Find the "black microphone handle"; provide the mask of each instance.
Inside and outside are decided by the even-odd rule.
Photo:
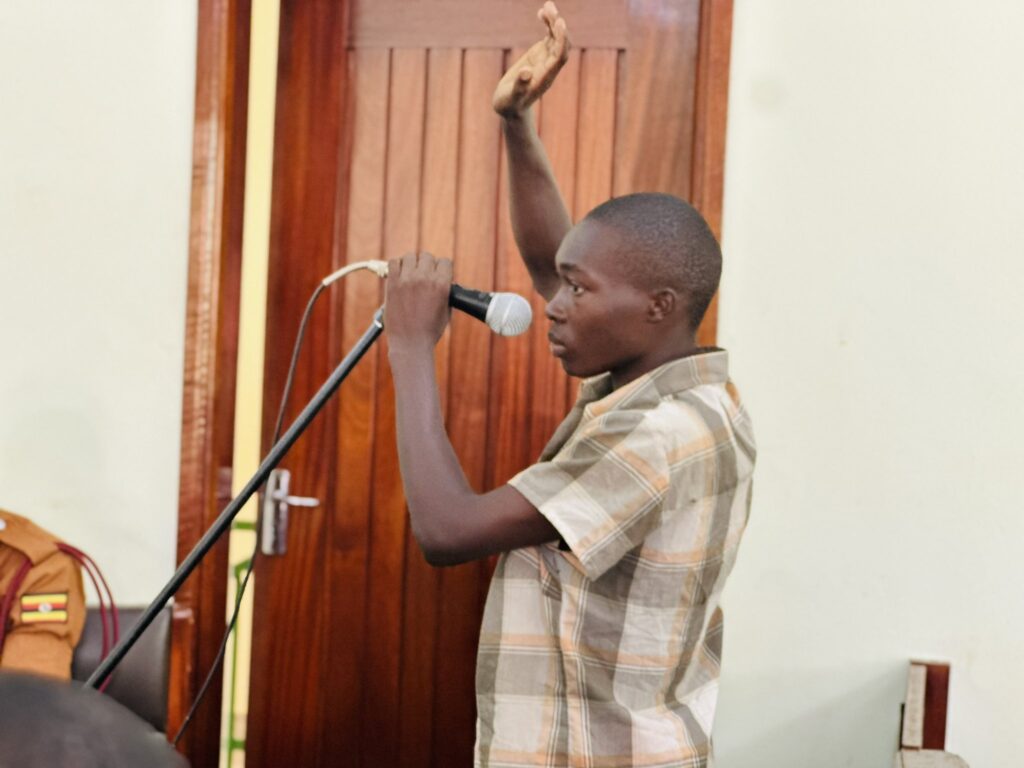
[[[493,293],[469,289],[453,283],[450,290],[449,305],[478,319],[485,322],[489,305],[494,296]]]

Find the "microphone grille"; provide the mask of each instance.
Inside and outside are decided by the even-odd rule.
[[[486,312],[486,323],[495,332],[503,336],[514,336],[524,333],[529,327],[532,321],[532,310],[529,302],[520,295],[513,293],[499,293],[494,294]]]

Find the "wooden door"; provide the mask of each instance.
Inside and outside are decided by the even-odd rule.
[[[505,173],[498,120],[490,108],[491,93],[504,68],[543,31],[534,16],[537,0],[282,0],[264,420],[272,425],[295,333],[305,302],[318,280],[346,262],[392,257],[417,248],[454,258],[456,281],[471,287],[531,293],[508,224]],[[258,563],[247,760],[249,766],[470,766],[475,721],[474,672],[478,626],[491,568],[489,561],[440,570],[426,565],[408,530],[395,447],[393,393],[383,339],[342,386],[340,393],[282,464],[292,471],[292,492],[321,498],[322,507],[292,512],[288,554]],[[566,200],[577,218],[613,194],[644,190],[670,191],[695,202],[718,227],[731,4],[721,0],[562,0],[574,46],[569,62],[538,110],[540,130]],[[501,484],[535,457],[568,408],[574,387],[548,352],[541,302],[534,300],[536,321],[530,333],[515,339],[496,338],[480,323],[456,314],[438,352],[438,372],[449,432],[470,482],[480,491]],[[379,279],[360,272],[334,288],[311,322],[289,413],[291,419],[369,324],[383,297]]]

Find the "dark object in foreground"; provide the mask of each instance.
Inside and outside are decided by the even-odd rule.
[[[163,734],[110,698],[93,690],[37,676],[4,672],[0,676],[0,768],[51,768],[56,765],[71,768],[135,768],[142,766],[157,768],[184,768],[189,763],[168,744]]]

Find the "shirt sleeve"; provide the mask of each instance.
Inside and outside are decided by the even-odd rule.
[[[8,670],[17,670],[70,680],[73,650],[81,635],[85,619],[84,592],[80,567],[65,553],[56,553],[39,562],[29,572],[13,604],[11,613],[12,627],[6,638],[3,650],[2,667]]]
[[[651,417],[652,411],[615,410],[587,422],[551,460],[537,463],[518,474],[509,483],[537,508],[554,526],[577,559],[588,578],[597,579],[630,551],[636,548],[658,523],[669,481],[667,449]]]

